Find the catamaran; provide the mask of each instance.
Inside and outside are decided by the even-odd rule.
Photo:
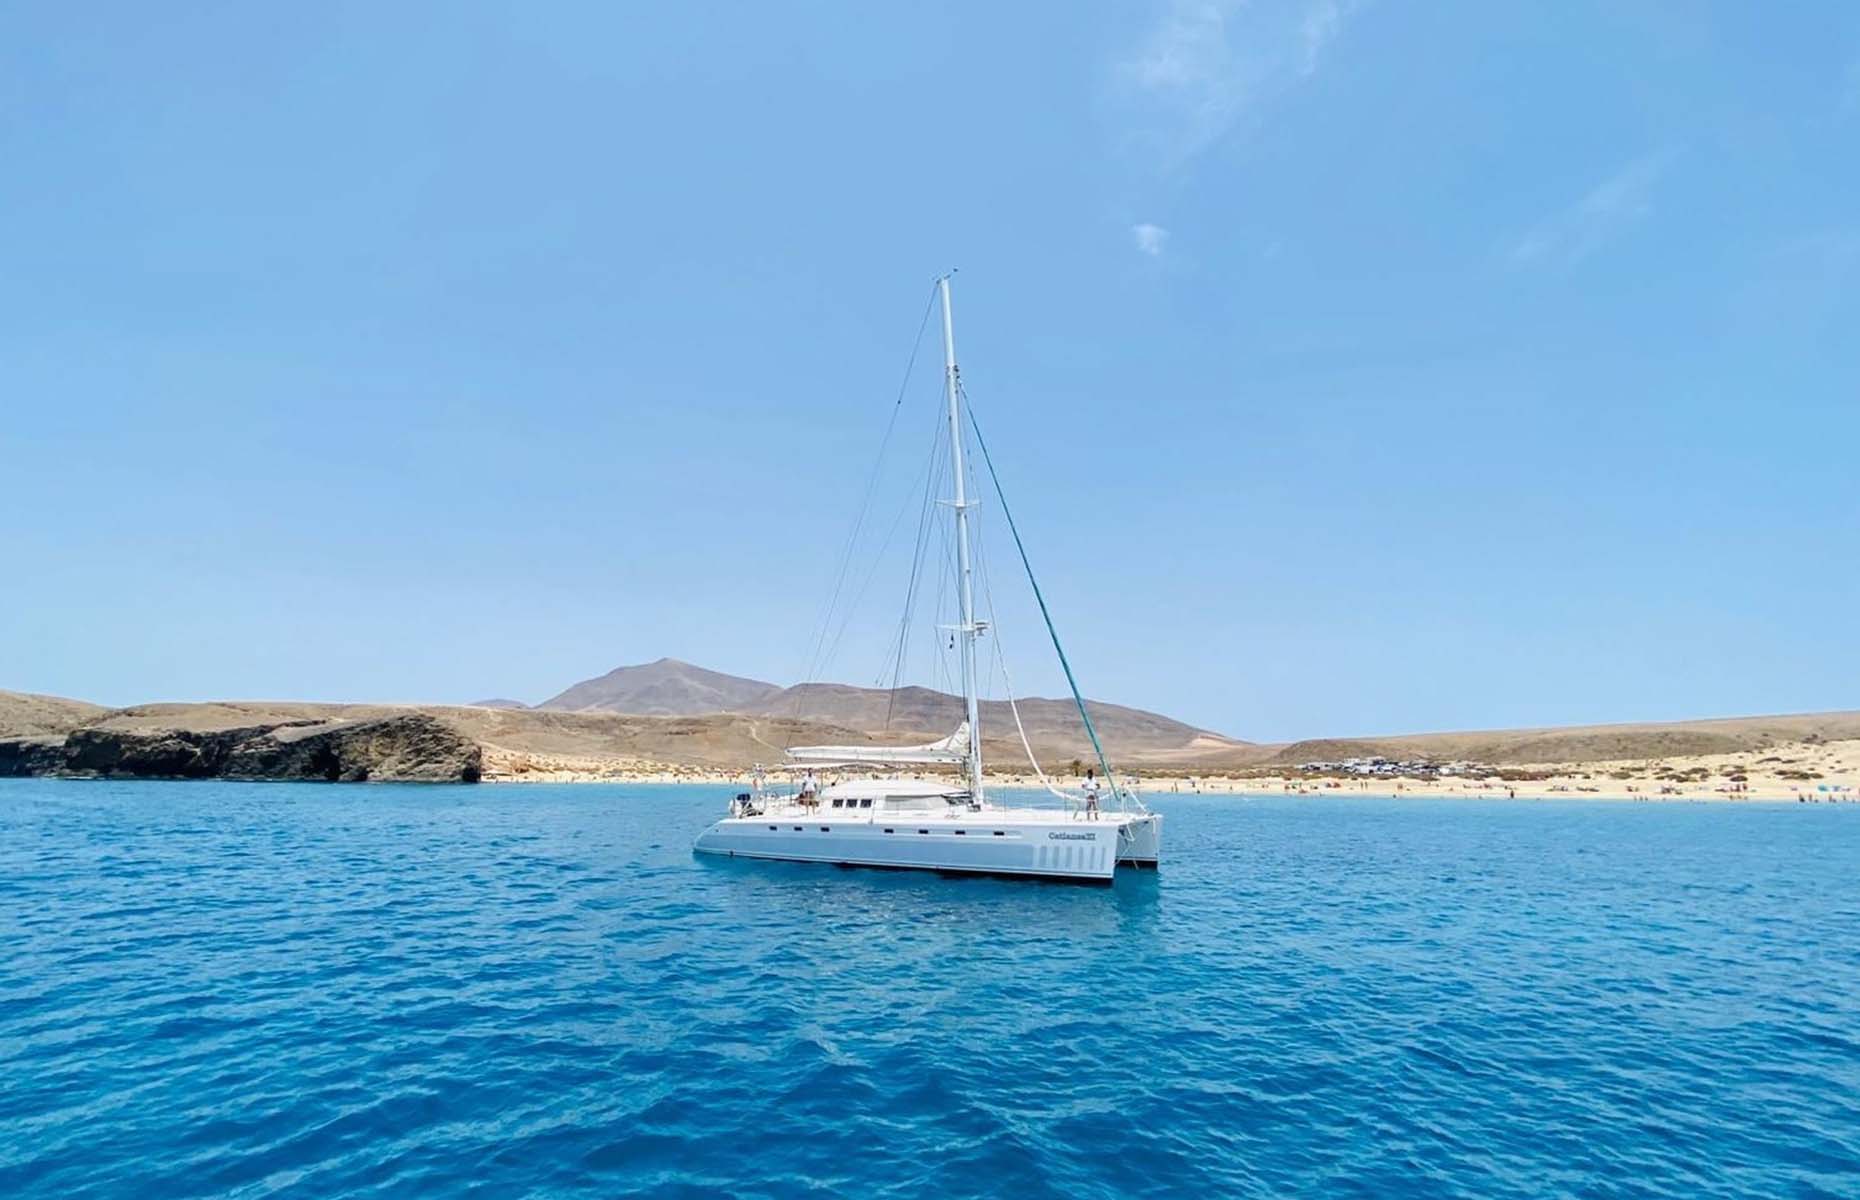
[[[724,816],[699,835],[694,847],[700,853],[762,859],[1110,883],[1120,867],[1155,868],[1160,860],[1160,820],[1114,772],[1071,671],[1004,498],[1002,508],[1107,789],[1102,801],[1094,781],[1078,793],[1062,791],[1041,771],[1010,694],[1010,707],[1032,768],[1057,804],[1004,803],[989,795],[984,783],[976,641],[990,626],[976,619],[967,494],[965,488],[963,392],[955,354],[949,275],[938,278],[953,489],[959,622],[948,629],[958,649],[965,718],[947,738],[916,746],[819,745],[788,748],[784,770],[796,783],[770,788],[767,774],[758,768],[751,791],[736,794]],[[971,413],[969,423],[999,493],[999,481]],[[941,767],[942,773],[897,774],[907,767]]]

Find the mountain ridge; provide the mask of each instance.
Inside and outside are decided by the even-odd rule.
[[[534,707],[541,710],[580,712],[607,712],[659,716],[695,716],[742,711],[781,692],[779,685],[726,674],[666,656],[652,662],[619,666],[602,675],[582,680]]]
[[[575,684],[536,706],[536,710],[630,715],[700,717],[730,714],[836,725],[872,736],[948,734],[964,719],[962,698],[918,685],[883,690],[836,683],[805,683],[789,687],[719,672],[670,657],[621,667]],[[1150,711],[1088,699],[1086,705],[1104,738],[1134,749],[1243,749],[1248,743]],[[1036,742],[1083,737],[1083,723],[1071,698],[1031,697],[1017,700],[1020,724]],[[1007,701],[981,701],[981,718],[985,731],[1015,730],[1015,712]]]

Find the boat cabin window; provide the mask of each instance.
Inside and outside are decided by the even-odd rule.
[[[837,809],[844,807],[845,802],[843,798],[835,797],[832,802],[832,807]]]
[[[859,807],[867,809],[872,807],[873,801],[871,797],[860,798]]]

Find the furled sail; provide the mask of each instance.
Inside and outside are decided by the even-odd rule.
[[[793,760],[804,762],[828,762],[876,764],[962,763],[967,760],[970,748],[970,725],[965,720],[950,736],[925,745],[901,747],[840,745],[793,747],[786,751]]]

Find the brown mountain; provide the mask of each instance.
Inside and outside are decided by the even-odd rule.
[[[653,663],[623,667],[575,685],[537,707],[543,710],[661,716],[705,716],[735,714],[838,727],[880,740],[907,741],[916,736],[940,737],[954,730],[964,717],[961,698],[926,688],[874,689],[823,683],[781,688],[774,684],[718,673],[668,658]],[[1247,745],[1154,713],[1088,700],[1093,720],[1113,754],[1195,748],[1199,751],[1235,750]],[[1083,724],[1071,699],[1028,698],[1019,701],[1020,717],[1030,741],[1037,746],[1084,746]],[[981,720],[989,739],[1017,739],[1009,705],[1004,701],[984,701]]]
[[[783,691],[777,685],[723,674],[670,658],[662,658],[652,663],[619,667],[599,677],[582,681],[538,705],[538,709],[577,712],[605,712],[661,716],[693,716],[732,712],[751,712]]]

